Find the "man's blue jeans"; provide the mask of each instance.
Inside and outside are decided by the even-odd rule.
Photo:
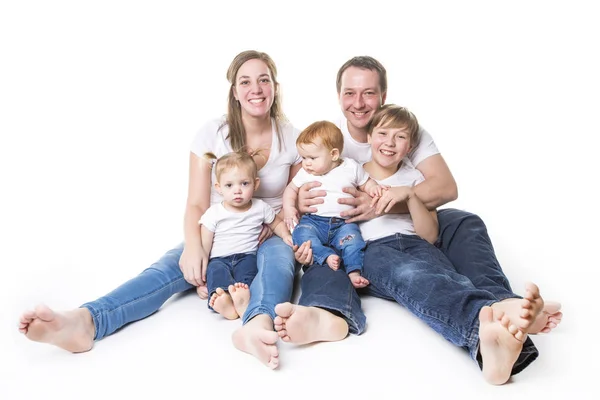
[[[183,251],[183,243],[169,251],[159,260],[139,275],[119,287],[105,296],[81,306],[88,309],[91,314],[95,328],[95,341],[111,334],[128,323],[142,319],[154,313],[173,295],[194,288],[194,286],[186,282],[179,267],[179,260]],[[274,308],[276,304],[290,300],[293,288],[294,268],[294,259],[292,249],[277,236],[273,236],[260,246],[257,253],[258,272],[251,286],[251,299],[244,318],[244,323],[254,316],[260,314],[267,314],[273,319],[275,315]]]
[[[416,236],[396,235],[370,242],[365,251],[364,276],[372,283],[360,292],[395,300],[406,307],[451,342],[467,349],[481,367],[481,358],[478,352],[478,314],[481,307],[508,298],[520,297],[512,292],[496,258],[485,226],[479,217],[459,210],[447,209],[439,212],[440,237],[437,243],[439,250]],[[360,299],[347,276],[325,267],[315,265],[308,268],[302,279],[302,295],[298,304],[323,308],[346,319],[351,333],[360,334],[364,331],[366,319],[360,307]],[[529,336],[517,361],[513,367],[512,374],[517,374],[537,358],[538,352]]]
[[[217,287],[227,291],[229,286],[237,282],[250,285],[257,273],[257,258],[255,253],[240,253],[227,256],[211,258],[208,264],[206,273],[207,283],[207,288],[209,297],[216,292]]]
[[[335,217],[324,217],[311,214],[304,214],[293,232],[293,240],[295,245],[300,245],[308,240],[311,240],[311,247],[313,251],[314,263],[322,265],[326,265],[327,258],[331,255],[340,255],[342,259],[342,265],[347,274],[354,271],[362,272],[364,253],[364,249],[366,245],[356,224],[352,223],[346,224],[344,219]]]

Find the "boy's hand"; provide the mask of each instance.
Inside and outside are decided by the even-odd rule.
[[[406,186],[399,186],[391,188],[384,193],[379,199],[375,208],[376,215],[380,215],[384,212],[388,212],[392,209],[395,204],[405,201],[410,198],[413,194],[413,188]]]

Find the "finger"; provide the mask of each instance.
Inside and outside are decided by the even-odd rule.
[[[354,187],[345,187],[341,190],[343,190],[343,192],[350,194],[353,196],[357,196],[358,192],[358,190]]]
[[[375,197],[373,197],[370,204],[370,207],[373,208],[377,203],[381,197],[379,196]]]
[[[203,259],[202,262],[201,272],[202,276],[202,283],[205,284],[206,280],[207,261],[206,259],[205,259]]]
[[[309,190],[313,188],[318,187],[322,185],[321,182],[317,181],[313,181],[306,184],[307,190]]]
[[[393,207],[396,203],[393,199],[392,201],[390,201],[385,209],[385,213],[389,213]]]
[[[201,286],[202,282],[202,268],[200,264],[198,267],[193,269],[194,276],[193,280],[194,282],[194,286]]]
[[[321,199],[327,195],[327,192],[323,190],[319,190],[317,191],[312,191],[307,194],[306,198],[312,201],[315,200],[319,200],[321,203],[325,200]],[[318,198],[320,199],[315,199]]]

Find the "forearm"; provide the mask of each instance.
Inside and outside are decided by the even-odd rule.
[[[186,209],[184,217],[184,240],[186,246],[201,246],[201,233],[200,229],[199,220],[206,210],[196,205],[190,204],[186,205]]]
[[[279,215],[276,215],[275,219],[274,220],[269,226],[274,233],[281,238],[285,240],[286,238],[291,237],[290,231]]]
[[[297,202],[298,194],[298,188],[293,185],[291,182],[286,188],[283,194],[283,206],[282,206],[284,213],[284,217],[290,217],[289,213],[293,213],[296,217],[298,214]]]
[[[425,240],[433,244],[437,240],[439,231],[437,220],[414,192],[406,202],[408,208],[413,222],[416,234]]]

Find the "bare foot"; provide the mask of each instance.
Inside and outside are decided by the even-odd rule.
[[[360,288],[367,287],[365,286],[369,285],[369,281],[366,278],[362,277],[359,271],[354,271],[348,274],[353,286],[356,288]]]
[[[508,316],[510,323],[523,332],[528,334],[533,323],[544,307],[544,303],[539,291],[539,288],[534,283],[526,283],[526,292],[523,299],[508,299],[492,304],[492,309],[497,313],[502,312]]]
[[[201,299],[206,300],[208,297],[208,291],[206,286],[197,286],[196,289],[198,295]]]
[[[244,352],[252,355],[271,369],[277,368],[279,364],[278,351],[276,344],[278,337],[277,333],[272,330],[272,322],[269,316],[261,313],[233,333],[232,338],[233,343],[236,348]]]
[[[215,293],[211,296],[210,301],[210,306],[217,312],[229,320],[233,320],[239,318],[239,316],[234,306],[231,296],[221,288],[217,288]]]
[[[39,305],[32,311],[27,311],[22,314],[19,323],[19,331],[27,336],[29,340],[52,344],[74,353],[85,352],[90,350],[93,346],[95,329],[93,321],[90,313],[86,308],[82,308],[62,313],[57,313],[44,305]]]
[[[480,325],[479,330],[480,350],[483,366],[482,370],[485,379],[490,383],[496,385],[501,385],[507,382],[511,375],[512,368],[520,353],[523,345],[522,340],[517,339],[509,330],[510,319],[501,311],[496,311],[489,307],[483,307],[480,311],[479,315]],[[517,335],[522,335],[521,339],[525,339],[523,333],[517,330]]]
[[[297,344],[303,344],[321,341],[338,341],[344,339],[348,334],[348,325],[346,321],[330,312],[320,308],[299,306],[287,302],[276,305],[275,310],[277,316],[274,321],[275,329],[280,337],[285,341]]]
[[[552,329],[556,328],[561,321],[563,314],[560,310],[561,308],[561,304],[557,302],[549,302],[544,302],[544,306],[542,311],[537,317],[530,327],[529,330],[529,334],[545,333],[549,333]]]
[[[337,255],[331,255],[327,257],[326,262],[329,267],[333,270],[338,270],[340,265],[340,257]]]
[[[246,310],[249,303],[250,297],[250,293],[248,285],[244,283],[235,283],[234,285],[230,285],[228,288],[231,297],[233,301],[234,308],[239,316],[243,316]]]

